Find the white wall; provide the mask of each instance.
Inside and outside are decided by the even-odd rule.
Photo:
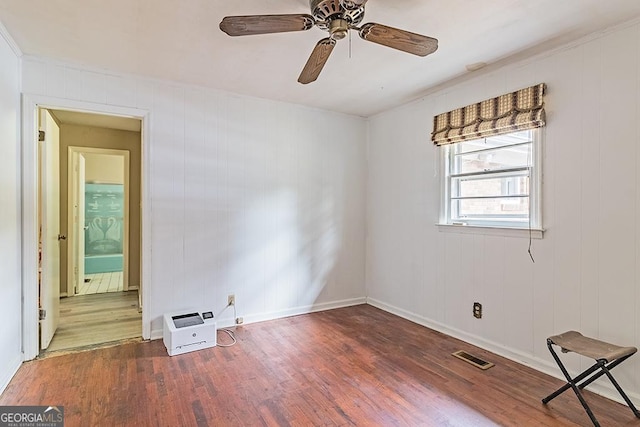
[[[546,337],[571,329],[618,344],[640,346],[640,88],[640,24],[632,23],[527,61],[485,73],[473,79],[439,91],[416,102],[371,118],[369,126],[367,200],[367,291],[370,303],[559,376],[546,347]],[[528,239],[442,232],[437,229],[439,206],[439,152],[430,141],[433,115],[542,82],[549,86],[546,100],[547,122],[543,158],[543,211],[544,239],[533,241],[534,265],[527,255]],[[640,400],[640,356],[636,356],[615,370],[622,384]],[[474,300],[483,303],[483,319],[477,320],[471,314]],[[567,355],[573,368],[586,367],[591,361]]]
[[[276,102],[238,96],[206,89],[82,69],[41,59],[26,57],[23,62],[23,91],[28,94],[149,110],[151,123],[150,142],[143,150],[148,150],[148,161],[144,174],[151,204],[142,207],[150,210],[150,277],[143,277],[143,286],[148,294],[152,338],[161,336],[163,313],[190,307],[212,307],[219,317],[219,324],[232,323],[232,310],[223,311],[229,293],[235,293],[238,315],[248,322],[362,302],[365,296],[364,277],[364,219],[366,125],[363,119]]]
[[[4,389],[22,361],[21,344],[21,279],[20,204],[20,151],[19,146],[20,94],[20,54],[0,22],[0,154],[0,193],[2,197],[2,206],[0,213],[0,350],[0,392]]]

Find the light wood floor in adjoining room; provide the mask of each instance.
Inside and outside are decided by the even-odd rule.
[[[245,325],[236,329],[237,344],[229,348],[215,347],[169,358],[161,340],[142,342],[25,362],[0,398],[0,405],[64,405],[65,426],[359,426],[590,426],[589,419],[573,393],[568,391],[545,406],[540,400],[564,383],[559,380],[367,305],[361,305],[272,321]],[[586,398],[603,426],[640,426],[640,422],[627,407],[586,391]],[[494,367],[483,371],[450,355],[457,350],[463,350],[494,363]],[[220,332],[219,341],[228,342],[228,337]]]
[[[138,309],[138,291],[122,292],[77,296],[60,299],[60,320],[58,328],[46,352],[82,347],[131,338],[140,337],[142,329],[141,320],[141,314]]]
[[[85,280],[89,279],[81,284],[76,295],[86,295],[100,293],[115,292],[119,292],[123,291],[123,271],[118,272],[98,273],[85,275]]]

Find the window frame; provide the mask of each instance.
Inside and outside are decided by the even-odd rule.
[[[515,231],[524,230],[530,235],[529,231],[535,231],[535,238],[542,238],[542,202],[541,197],[542,175],[542,151],[544,135],[543,128],[530,129],[532,138],[531,145],[531,163],[529,167],[529,220],[519,224],[506,221],[494,221],[478,219],[459,221],[451,218],[452,204],[451,194],[452,176],[450,169],[453,149],[456,143],[440,146],[440,157],[441,179],[440,188],[441,192],[440,203],[440,216],[438,225],[445,230],[450,227],[458,228],[465,227],[470,231],[474,229],[483,230],[511,230]],[[480,172],[476,174],[461,174],[469,176],[480,176],[487,173]],[[507,235],[514,235],[510,231]],[[520,130],[508,133],[516,133]]]

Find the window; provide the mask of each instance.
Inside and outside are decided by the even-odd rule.
[[[473,140],[467,140],[441,147],[444,164],[443,194],[441,220],[442,224],[519,228],[539,228],[540,206],[538,193],[540,176],[538,155],[540,142],[540,129],[529,129]]]
[[[529,229],[529,238],[535,234],[542,238],[540,207],[540,187],[541,175],[540,148],[541,130],[546,124],[544,105],[545,83],[535,85],[436,115],[431,138],[442,154],[443,165],[442,196],[440,225],[465,225],[495,227],[495,232],[517,235],[523,229]]]

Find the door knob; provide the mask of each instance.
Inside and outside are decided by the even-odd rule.
[[[64,235],[59,234],[58,237],[58,241],[62,240],[66,240],[66,236]]]

